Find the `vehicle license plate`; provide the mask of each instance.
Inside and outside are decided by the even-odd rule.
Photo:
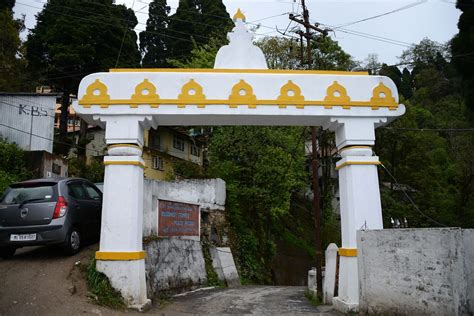
[[[36,240],[36,234],[11,234],[10,239],[10,241],[29,241]]]

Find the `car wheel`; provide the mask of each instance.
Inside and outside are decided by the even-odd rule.
[[[5,259],[7,259],[13,257],[16,250],[16,248],[14,247],[0,247],[0,258]]]
[[[67,235],[65,242],[64,247],[65,252],[69,255],[73,255],[79,252],[81,245],[82,240],[81,239],[81,235],[78,229],[76,228],[72,228]]]

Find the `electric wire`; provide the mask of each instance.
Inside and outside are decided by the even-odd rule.
[[[427,2],[427,0],[421,0],[401,7],[384,13],[369,17],[351,22],[345,23],[334,27],[333,30],[339,29],[339,28],[348,26],[356,24],[374,19],[385,16],[405,10],[418,6]]]
[[[124,28],[124,32],[119,50],[115,65],[115,67],[117,67],[119,62],[120,57],[123,46],[127,32],[130,20],[131,15],[129,11],[125,27]],[[132,12],[133,11],[134,3],[135,5],[135,0],[133,0],[131,8]]]
[[[398,183],[397,179],[393,176],[383,163],[380,164],[387,173],[393,180],[397,186],[401,189],[405,196],[409,201],[412,205],[415,210],[426,218],[430,220],[434,223],[443,227],[447,227],[447,225],[445,225],[434,219],[423,212],[422,212],[413,200],[406,191],[404,187]]]

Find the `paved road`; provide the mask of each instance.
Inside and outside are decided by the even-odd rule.
[[[226,289],[222,289],[202,290],[173,298],[169,304],[158,309],[155,307],[149,312],[160,311],[166,316],[183,315],[204,315],[208,314],[219,315],[330,315],[339,315],[327,306],[314,307],[304,296],[305,287],[273,286],[243,286],[238,288]]]

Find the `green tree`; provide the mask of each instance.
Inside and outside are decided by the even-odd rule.
[[[459,33],[452,39],[452,47],[453,63],[460,74],[462,79],[463,93],[467,104],[471,111],[474,111],[474,60],[472,57],[474,50],[474,39],[473,35],[474,31],[474,6],[472,5],[472,1],[464,0],[458,0],[456,6],[456,7],[462,11],[458,24]]]
[[[261,48],[265,56],[270,69],[298,69],[305,68],[301,64],[300,44],[292,39],[281,37],[265,37],[255,43]],[[343,51],[337,42],[328,37],[313,41],[312,48],[312,63],[311,68],[318,70],[350,70],[355,67],[355,63],[349,54]],[[303,48],[305,53],[307,48]]]
[[[170,7],[166,4],[166,0],[155,0],[149,4],[149,16],[147,23],[146,30],[140,33],[139,37],[140,39],[140,50],[143,55],[142,66],[146,68],[157,67],[164,67],[168,66],[167,60],[170,56],[167,46],[170,41],[170,37],[167,34],[167,28],[169,21],[168,15],[170,11]]]
[[[139,65],[140,55],[137,44],[137,37],[134,31],[137,21],[133,11],[122,5],[115,5],[113,0],[90,1],[70,0],[52,0],[47,2],[43,9],[37,16],[37,24],[28,36],[26,44],[26,54],[29,69],[39,82],[50,85],[57,91],[64,92],[61,104],[60,133],[62,141],[66,140],[67,126],[67,117],[70,95],[76,93],[81,79],[88,74],[95,72],[104,71],[114,67],[134,67]]]
[[[12,184],[12,183],[28,179],[32,175],[27,169],[25,165],[24,154],[23,150],[15,144],[8,143],[5,139],[0,138],[0,196],[8,185]]]
[[[171,16],[167,32],[169,39],[168,48],[173,59],[187,59],[195,46],[201,46],[208,43],[211,38],[216,37],[223,40],[233,24],[221,0],[180,0],[179,5],[175,13]]]
[[[469,227],[474,226],[472,218],[474,214],[474,174],[472,166],[474,159],[471,154],[474,142],[474,134],[462,130],[471,126],[467,113],[467,109],[460,92],[457,88],[459,79],[450,61],[447,47],[425,39],[402,54],[403,62],[412,64],[412,72],[405,69],[401,75],[394,67],[382,67],[381,73],[396,78],[395,82],[397,86],[406,88],[404,95],[407,113],[396,121],[387,129],[378,129],[376,151],[389,172],[382,171],[381,180],[390,186],[382,186],[382,200],[385,224],[389,225],[389,217],[398,218],[407,217],[411,227],[441,226],[439,225]],[[418,207],[413,206],[403,190],[407,192]],[[436,129],[454,129],[454,131],[437,131]]]
[[[275,239],[282,234],[281,221],[289,212],[292,194],[303,189],[305,182],[304,159],[303,128],[271,127],[221,127],[215,130],[211,141],[209,150],[211,163],[210,170],[212,174],[225,180],[228,192],[227,199],[227,211],[234,235],[234,249],[237,253],[236,257],[242,276],[246,279],[266,283],[271,282],[271,277],[269,265],[275,253]]]
[[[300,50],[299,44],[295,40],[282,37],[273,37],[268,36],[256,42],[256,45],[262,49],[266,58],[268,67],[271,69],[298,69],[301,67]]]
[[[25,77],[25,61],[23,57],[23,49],[19,34],[24,28],[23,20],[18,19],[14,19],[12,9],[14,5],[15,1],[12,0],[8,1],[3,1],[0,4],[0,72],[0,91],[18,91],[25,88],[24,75]]]
[[[356,65],[355,61],[352,59],[351,55],[347,53],[339,46],[338,42],[333,40],[329,37],[322,37],[318,38],[312,42],[312,58],[313,64],[311,69],[322,70],[338,70],[347,71],[353,69]]]

